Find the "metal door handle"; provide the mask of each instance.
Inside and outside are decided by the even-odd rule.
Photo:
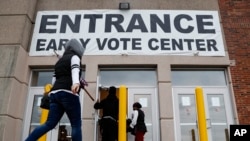
[[[211,128],[211,119],[206,119],[207,123],[208,123],[207,128],[207,129]]]
[[[224,130],[225,132],[226,141],[229,141],[229,133],[227,128]]]
[[[193,129],[191,129],[192,141],[196,141],[195,136],[195,130]]]

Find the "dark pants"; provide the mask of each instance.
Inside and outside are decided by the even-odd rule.
[[[101,127],[102,137],[102,141],[116,141],[118,137],[118,127],[117,122],[112,119],[108,118],[103,118],[101,122]]]

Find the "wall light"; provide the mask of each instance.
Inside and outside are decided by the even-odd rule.
[[[119,9],[122,10],[129,10],[130,8],[130,3],[126,2],[120,2],[119,5]]]

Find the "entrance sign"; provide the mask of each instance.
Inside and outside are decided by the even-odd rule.
[[[225,56],[222,33],[219,20],[218,11],[168,10],[130,10],[126,11],[116,10],[75,10],[73,11],[40,11],[37,15],[29,55],[32,56],[49,56],[54,55],[54,51],[61,55],[63,52],[65,43],[71,38],[75,38],[81,42],[86,48],[85,55],[160,55],[164,55],[215,56]]]

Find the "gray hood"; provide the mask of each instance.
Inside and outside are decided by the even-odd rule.
[[[76,39],[72,39],[68,41],[65,46],[65,51],[69,51],[68,50],[75,52],[79,57],[82,57],[85,51],[85,47],[83,47],[81,43],[77,40]]]

